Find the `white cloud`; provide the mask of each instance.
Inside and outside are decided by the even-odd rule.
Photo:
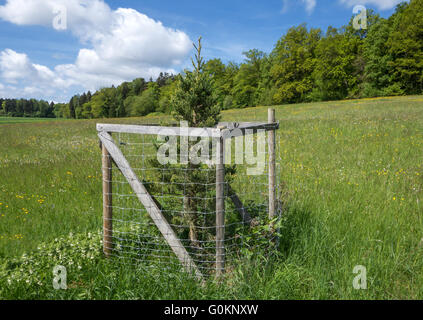
[[[0,53],[0,69],[2,78],[7,82],[15,84],[20,80],[24,80],[39,81],[43,82],[46,81],[52,81],[54,78],[54,73],[47,67],[31,63],[28,58],[26,54],[21,54],[14,51],[10,49],[6,49]]]
[[[18,53],[10,49],[0,52],[0,77],[7,85],[0,83],[0,94],[4,97],[25,97],[29,98],[34,97],[34,93],[39,97],[50,96],[54,95],[56,90],[66,88],[66,85],[62,86],[60,82],[61,80],[63,84],[63,80],[59,78],[57,74],[45,66],[32,63],[26,54],[22,53]]]
[[[162,23],[154,20],[136,10],[120,8],[114,11],[102,0],[7,0],[6,4],[0,7],[0,18],[18,25],[39,25],[53,27],[53,21],[58,8],[66,8],[66,29],[79,39],[87,47],[80,50],[73,64],[58,65],[52,70],[46,67],[32,63],[26,54],[7,49],[1,52],[0,60],[1,70],[0,78],[9,83],[20,83],[26,79],[36,79],[26,92],[35,92],[34,86],[41,88],[44,82],[54,86],[56,90],[69,88],[71,86],[80,86],[85,90],[95,90],[103,86],[117,85],[123,81],[131,80],[137,77],[154,78],[162,71],[171,72],[185,60],[192,47],[191,41],[185,32],[165,27]]]
[[[404,1],[405,0],[339,0],[341,3],[346,5],[350,7],[352,7],[356,5],[372,5],[374,6],[380,10],[388,10],[393,8],[398,4]]]
[[[311,14],[314,10],[316,6],[316,0],[301,0],[305,5],[306,10],[308,14]]]

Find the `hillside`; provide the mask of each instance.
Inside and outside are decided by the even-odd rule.
[[[158,267],[146,273],[142,268],[103,260],[100,253],[101,247],[97,234],[102,228],[101,154],[95,128],[96,122],[129,123],[157,123],[169,116],[153,115],[139,118],[57,121],[11,124],[0,124],[0,269],[0,298],[61,298],[122,299],[129,298],[152,299],[376,299],[421,299],[423,295],[423,251],[422,247],[423,227],[421,201],[423,197],[423,95],[276,106],[276,117],[282,125],[278,133],[281,171],[280,180],[284,189],[283,200],[286,204],[278,254],[271,257],[260,251],[230,272],[223,290],[212,283],[203,288],[175,270],[164,272]],[[26,270],[22,254],[44,266],[42,257],[54,251],[59,237],[64,237],[60,244],[66,257],[81,266],[70,273],[72,288],[64,292],[53,291],[48,278],[52,271],[32,264],[34,274],[30,276],[29,284],[7,284],[7,280],[20,272],[18,266]],[[228,121],[267,120],[267,107],[224,111],[223,118]],[[351,284],[355,276],[353,270],[356,265],[366,266],[368,274],[368,290],[356,291]],[[35,279],[47,279],[41,286]]]

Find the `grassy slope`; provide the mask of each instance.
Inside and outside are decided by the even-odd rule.
[[[246,264],[230,281],[231,285],[222,290],[212,284],[203,290],[190,281],[185,281],[184,290],[180,290],[181,278],[141,277],[137,270],[123,272],[120,266],[112,266],[103,262],[82,276],[91,286],[63,293],[46,290],[40,297],[61,298],[237,298],[279,299],[294,298],[423,298],[423,230],[421,201],[423,193],[423,96],[398,98],[387,98],[294,105],[276,107],[276,114],[281,123],[279,134],[280,144],[281,178],[285,185],[288,203],[281,242],[281,257],[273,261]],[[38,243],[72,232],[95,231],[101,227],[101,162],[95,130],[95,121],[59,121],[29,124],[0,125],[0,256],[9,257],[35,249]],[[231,110],[224,113],[224,120],[239,121],[267,120],[267,108],[251,108],[243,110]],[[368,271],[368,290],[359,292],[352,289],[353,269],[357,265],[365,265]],[[141,119],[107,120],[107,122],[126,122],[130,123],[159,122],[159,117],[155,116]],[[33,297],[24,288],[17,297]]]

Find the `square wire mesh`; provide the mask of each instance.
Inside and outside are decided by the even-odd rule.
[[[196,165],[189,164],[161,165],[157,159],[157,152],[161,144],[157,140],[157,136],[144,134],[113,133],[113,138],[140,181],[145,187],[199,270],[206,277],[216,273],[216,258],[217,253],[216,232],[217,228],[216,217],[216,166],[204,164]],[[243,254],[244,250],[255,250],[255,244],[251,245],[251,229],[259,224],[268,222],[269,208],[268,194],[269,188],[268,139],[265,133],[265,147],[259,147],[258,142],[263,143],[257,132],[250,137],[254,143],[252,151],[247,149],[245,137],[242,151],[243,163],[234,164],[236,159],[235,144],[237,138],[232,138],[225,148],[231,145],[231,162],[225,165],[225,179],[223,183],[225,209],[224,228],[224,249],[225,271],[231,270]],[[164,269],[180,267],[180,263],[153,220],[149,214],[148,209],[142,205],[123,174],[116,166],[112,164],[112,192],[113,228],[112,243],[109,247],[113,256],[123,260],[141,263],[145,266]],[[280,169],[279,137],[276,133],[276,195],[281,194],[279,189]],[[247,155],[260,159],[253,165],[246,162]],[[253,167],[263,168],[254,174],[249,173]],[[277,215],[280,216],[281,206],[277,205]],[[213,138],[209,138],[210,147],[214,143]],[[214,156],[210,150],[210,157]]]

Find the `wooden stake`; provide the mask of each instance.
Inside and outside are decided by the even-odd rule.
[[[218,141],[218,156],[216,168],[216,277],[220,277],[224,273],[225,263],[225,250],[224,246],[225,234],[225,210],[224,187],[225,172],[224,163],[224,139],[220,138]]]
[[[276,179],[275,172],[276,174],[275,166],[276,168],[275,143],[275,130],[270,130],[272,131],[268,131],[268,139],[269,175],[269,219],[274,219],[276,215],[276,193],[275,195],[276,187]],[[268,108],[268,123],[276,123],[275,116],[275,109]]]
[[[102,160],[103,182],[103,252],[108,259],[112,253],[113,247],[113,236],[112,213],[112,161],[109,153],[106,148],[104,144],[102,144]]]

